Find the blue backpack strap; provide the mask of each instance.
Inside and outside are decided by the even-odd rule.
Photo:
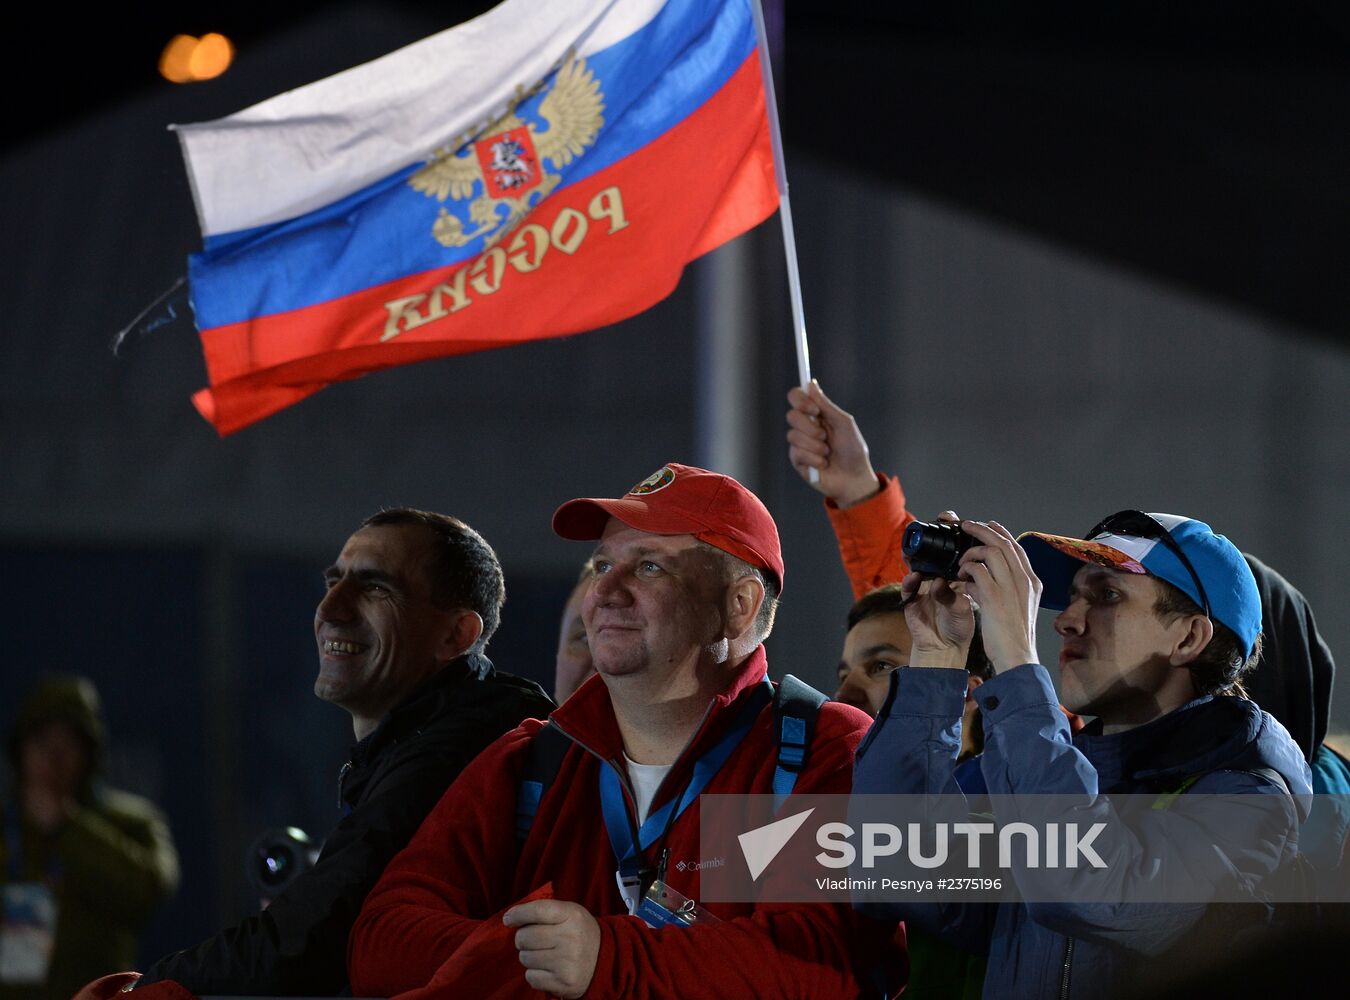
[[[530,740],[526,762],[518,790],[515,821],[515,828],[518,847],[524,846],[543,796],[558,774],[564,757],[572,742],[564,733],[549,722]]]
[[[828,700],[826,696],[792,675],[786,675],[778,686],[774,701],[775,723],[778,741],[778,757],[772,784],[776,812],[792,791],[799,774],[805,767],[808,749],[813,735],[816,717],[821,706]]]

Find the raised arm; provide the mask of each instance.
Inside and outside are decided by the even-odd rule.
[[[885,584],[901,581],[908,571],[900,546],[905,527],[915,518],[906,510],[904,495],[897,478],[877,473],[870,462],[868,446],[854,418],[828,398],[814,380],[806,390],[796,386],[788,393],[787,434],[790,461],[801,477],[825,496],[825,506],[838,541],[840,552],[855,598]],[[810,482],[811,469],[819,472],[818,482]]]

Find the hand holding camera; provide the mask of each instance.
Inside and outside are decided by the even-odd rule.
[[[915,595],[905,614],[914,638],[913,664],[943,666],[942,658],[950,658],[954,642],[973,631],[974,615],[971,600],[980,610],[984,648],[998,673],[1027,662],[1036,662],[1035,623],[1042,588],[1022,548],[1008,530],[996,522],[960,521],[944,518],[935,523],[914,522],[907,528],[902,543],[906,558],[914,571],[903,584],[907,596]]]
[[[960,520],[954,512],[945,511],[933,523],[912,522],[901,537],[904,556],[912,571],[901,584],[906,598],[905,616],[912,636],[911,664],[926,667],[964,668],[967,650],[975,629],[975,609],[962,584],[958,583],[960,555],[974,543],[974,539],[960,530]]]
[[[960,578],[960,558],[976,541],[961,529],[960,520],[953,512],[948,511],[938,516],[936,522],[913,521],[907,526],[902,536],[902,549],[906,562],[912,570],[926,577],[934,577],[952,581]]]

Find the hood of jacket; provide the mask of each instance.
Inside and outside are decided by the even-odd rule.
[[[1263,650],[1256,669],[1243,683],[1252,699],[1282,722],[1309,761],[1313,759],[1327,732],[1334,674],[1334,662],[1329,648],[1318,632],[1312,611],[1303,595],[1281,575],[1249,553],[1246,559],[1255,577],[1261,598],[1263,617]]]
[[[99,694],[91,679],[78,675],[49,675],[40,679],[25,698],[18,713],[9,746],[10,759],[15,775],[19,774],[20,747],[23,741],[50,723],[57,722],[69,725],[86,743],[89,749],[89,771],[84,785],[89,786],[102,768],[106,741],[106,733]]]

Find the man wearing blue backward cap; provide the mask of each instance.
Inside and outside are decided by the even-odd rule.
[[[1101,719],[1106,732],[1127,728],[1177,708],[1199,695],[1242,694],[1241,677],[1253,668],[1258,657],[1262,616],[1260,596],[1251,570],[1237,548],[1202,521],[1174,515],[1125,510],[1103,520],[1082,540],[1028,531],[1019,540],[1043,589],[1039,606],[1060,612],[1055,626],[1064,643],[1059,657],[1066,708]],[[1181,643],[1175,657],[1137,660],[1119,645],[1129,639]],[[1125,621],[1145,626],[1142,632],[1120,629],[1121,603],[1113,599],[1131,590],[1142,599],[1123,611]],[[1101,649],[1110,648],[1109,663],[1127,672],[1121,676],[1101,664]],[[1111,628],[1103,634],[1091,625],[1103,617],[1111,618]],[[1097,603],[1110,609],[1109,617],[1090,613]],[[1108,601],[1093,601],[1103,587]],[[1135,619],[1130,613],[1136,610],[1153,612]]]
[[[1244,696],[1240,680],[1259,656],[1262,610],[1256,583],[1239,549],[1200,520],[1130,510],[1107,517],[1082,539],[1039,533],[1015,537],[998,523],[960,522],[971,546],[961,556],[956,581],[909,575],[902,586],[913,598],[905,612],[913,638],[910,669],[895,672],[889,699],[857,754],[853,793],[961,794],[954,780],[966,679],[958,643],[974,629],[973,606],[979,606],[985,648],[997,673],[975,691],[987,737],[979,766],[998,826],[1028,818],[1042,795],[1082,829],[1101,821],[1102,874],[1029,863],[1010,872],[1021,899],[995,902],[859,902],[860,908],[910,921],[987,958],[986,997],[1100,997],[1118,990],[1143,995],[1183,969],[1191,971],[1269,915],[1265,906],[1216,906],[1215,899],[1269,899],[1267,876],[1292,863],[1312,787],[1303,754],[1281,725]],[[1037,656],[1035,623],[1038,606],[1057,611],[1054,627],[1061,639],[1059,694]],[[1093,719],[1081,733],[1072,735],[1060,706]],[[1115,898],[1081,891],[1094,876],[1120,891]],[[1184,843],[1172,836],[1180,813],[1190,825]]]

